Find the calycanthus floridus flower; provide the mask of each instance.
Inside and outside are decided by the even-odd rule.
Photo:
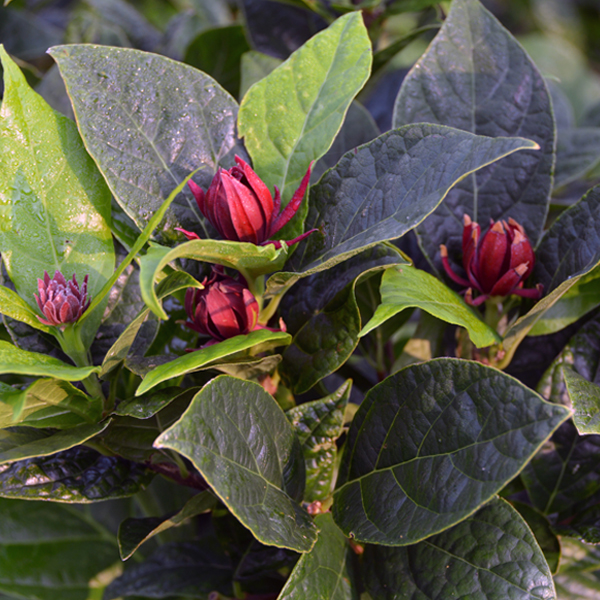
[[[91,300],[88,296],[87,289],[88,275],[86,275],[80,288],[75,275],[68,282],[58,269],[52,279],[45,270],[43,280],[38,278],[38,294],[34,294],[38,305],[45,318],[38,316],[39,322],[51,326],[63,326],[77,321],[89,306]]]
[[[218,169],[206,193],[191,180],[187,183],[195,198],[200,211],[204,216],[226,240],[245,242],[261,245],[273,243],[277,248],[281,247],[281,242],[271,239],[296,213],[300,206],[310,179],[311,165],[286,208],[280,213],[281,199],[279,190],[276,186],[274,198],[265,184],[245,161],[236,155],[235,160],[237,165],[228,170]],[[286,242],[288,246],[297,243],[312,233],[314,229]],[[189,240],[200,239],[197,234],[178,228]]]
[[[259,312],[259,306],[257,300],[244,283],[226,275],[220,267],[213,267],[213,271],[210,277],[203,279],[204,289],[189,288],[186,293],[185,300],[185,307],[189,320],[184,324],[189,328],[202,334],[210,336],[214,342],[224,340],[239,335],[248,333],[259,327],[257,323]]]
[[[468,280],[455,273],[449,263],[446,245],[440,245],[442,262],[446,272],[451,279],[462,286],[466,286],[465,301],[469,304],[476,306],[494,296],[507,296],[512,294],[537,300],[542,297],[543,289],[540,283],[533,289],[523,289],[523,283],[532,272],[535,262],[533,249],[522,226],[511,218],[507,221],[491,221],[489,230],[481,238],[481,229],[478,223],[474,222],[465,213],[462,244],[463,254],[463,267],[467,275]],[[473,299],[473,289],[481,293],[477,298]]]

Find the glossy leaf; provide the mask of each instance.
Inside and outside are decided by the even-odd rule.
[[[178,595],[202,599],[208,598],[210,593],[217,590],[228,596],[232,595],[231,585],[232,569],[230,559],[222,552],[195,542],[164,544],[143,563],[133,565],[108,585],[104,593],[103,600],[111,600],[122,597],[171,598]]]
[[[35,429],[35,439],[24,443],[21,435],[12,429],[0,430],[0,466],[9,463],[39,457],[46,457],[80,445],[101,432],[108,426],[108,422],[97,424],[84,424],[54,433],[45,434]],[[5,473],[6,469],[1,472]]]
[[[177,423],[161,435],[154,444],[157,448],[172,448],[190,459],[220,499],[261,543],[304,552],[310,551],[316,540],[316,528],[308,514],[288,495],[287,490],[294,496],[303,489],[292,489],[301,479],[304,488],[303,461],[298,442],[290,424],[274,399],[257,384],[221,375],[213,380],[196,395],[190,406]]]
[[[154,474],[146,470],[143,466],[118,457],[106,457],[87,447],[78,447],[51,455],[33,458],[0,466],[0,496],[8,498],[17,498],[79,504],[97,502],[134,495],[150,482]]]
[[[4,68],[5,90],[0,117],[0,144],[3,150],[0,165],[0,198],[2,205],[0,216],[0,249],[7,271],[19,294],[37,314],[39,310],[33,294],[37,292],[37,278],[43,278],[45,269],[51,276],[59,269],[68,279],[75,273],[80,284],[89,275],[88,290],[91,297],[97,294],[113,272],[115,258],[111,233],[107,224],[110,220],[110,193],[83,145],[73,122],[50,108],[43,99],[30,89],[22,72],[1,48],[0,57]],[[87,338],[93,337],[101,317],[101,311],[95,313],[87,329]]]
[[[354,583],[354,578],[352,570],[352,553],[347,539],[335,524],[330,513],[324,513],[314,518],[319,531],[317,542],[311,551],[303,555],[295,566],[277,600],[312,600],[317,597],[332,600],[357,600],[359,596]]]
[[[17,293],[6,287],[0,285],[0,313],[8,317],[19,321],[25,323],[31,327],[49,333],[53,333],[53,328],[41,323],[36,313],[32,309]]]
[[[61,361],[48,355],[32,352],[25,351],[18,348],[7,342],[0,340],[0,373],[7,373],[46,377],[52,377],[68,381],[79,381],[84,379],[92,373],[100,371],[99,367],[87,366],[89,367],[75,367]]]
[[[362,337],[406,308],[418,308],[425,311],[441,320],[466,328],[473,343],[479,348],[491,345],[499,342],[500,338],[496,332],[482,320],[475,310],[467,305],[459,295],[433,276],[425,272],[409,266],[387,269],[383,276],[380,289],[382,300],[371,320],[365,325],[359,335]]]
[[[72,101],[80,132],[88,151],[94,159],[118,202],[141,231],[173,189],[188,174],[202,165],[206,166],[197,176],[198,182],[206,189],[221,161],[232,162],[228,155],[235,145],[236,102],[210,77],[191,67],[161,56],[127,48],[76,44],[54,47],[50,52],[59,67]],[[190,192],[186,190],[175,200],[156,234],[172,243],[180,237],[174,227],[196,231],[203,237],[209,237],[207,227]]]
[[[412,544],[454,525],[469,516],[488,501],[518,473],[551,434],[571,413],[564,407],[547,403],[530,389],[503,373],[478,363],[454,359],[439,359],[403,369],[372,388],[361,405],[351,425],[334,498],[333,515],[340,528],[360,541],[399,546]]]
[[[338,455],[336,441],[341,434],[344,421],[344,413],[350,394],[352,381],[348,380],[335,392],[321,399],[304,403],[287,411],[286,414],[295,430],[301,444],[306,465],[306,485],[304,495],[304,502],[325,501],[331,494],[334,480],[336,461]]]
[[[387,548],[383,546],[367,546],[363,557],[365,587],[372,597],[381,600],[403,600],[427,598],[431,600],[444,600],[463,597],[483,598],[518,598],[522,600],[556,599],[552,576],[537,542],[525,522],[508,503],[500,499],[495,499],[474,514],[445,532],[405,548]]]
[[[168,319],[157,297],[154,287],[154,282],[164,267],[170,262],[180,258],[191,259],[216,264],[235,269],[246,275],[247,280],[252,280],[260,275],[281,269],[285,262],[288,252],[287,246],[283,243],[281,248],[276,249],[274,244],[259,246],[249,243],[243,243],[232,241],[208,240],[193,240],[181,244],[171,249],[153,243],[146,255],[142,257],[140,264],[140,284],[143,298],[147,305],[160,319]]]
[[[178,526],[187,520],[214,507],[216,503],[214,496],[209,492],[201,492],[191,498],[179,512],[167,518],[129,518],[121,523],[118,534],[119,550],[122,560],[126,560],[132,556],[142,544],[169,528]]]
[[[83,513],[66,506],[44,503],[0,499],[0,510],[2,517],[0,524],[0,591],[19,598],[35,598],[39,600],[86,600],[91,592],[90,583],[93,578],[118,560],[116,541],[97,523]]]
[[[287,204],[298,187],[310,164],[325,154],[333,142],[341,126],[348,107],[369,76],[372,58],[371,44],[360,13],[352,13],[336,20],[329,28],[313,37],[280,66],[249,89],[241,104],[238,122],[239,135],[243,137],[256,171],[271,191],[275,185],[280,189],[283,206]]]
[[[467,178],[450,193],[444,202],[417,230],[421,246],[436,268],[440,268],[439,245],[446,244],[452,258],[459,259],[463,224],[463,214],[467,214],[485,228],[490,220],[513,218],[523,226],[532,242],[536,243],[542,232],[548,208],[554,163],[555,129],[550,97],[545,81],[533,62],[514,38],[478,0],[459,0],[453,2],[447,18],[431,45],[404,80],[396,101],[393,123],[395,128],[410,123],[427,122],[441,124],[489,137],[519,136],[533,140],[541,147],[538,152],[523,152],[499,162]]]
[[[243,54],[241,61],[241,71],[240,98],[243,98],[250,87],[265,77],[281,64],[281,60],[270,55],[253,50]]]
[[[417,225],[435,209],[454,185],[470,173],[520,149],[537,147],[533,142],[519,138],[485,138],[443,126],[423,124],[406,126],[389,132],[347,154],[311,189],[309,213],[305,225],[305,229],[318,228],[294,254],[290,265],[296,270],[307,274],[330,267],[381,242],[400,237]]]
[[[236,336],[210,346],[196,350],[167,363],[158,366],[148,373],[136,391],[136,396],[143,394],[164,381],[193,372],[225,358],[234,356],[258,345],[266,345],[273,347],[290,344],[291,336],[281,331],[274,332],[264,329],[253,331],[246,335]]]
[[[564,367],[563,372],[568,394],[574,410],[573,420],[580,434],[600,434],[600,386],[586,379],[568,367]]]
[[[0,385],[0,428],[12,426],[19,424],[41,428],[51,427],[66,428],[85,423],[95,423],[100,420],[102,409],[101,401],[97,398],[91,398],[68,382],[55,379],[37,379],[25,389],[19,390],[4,384]]]

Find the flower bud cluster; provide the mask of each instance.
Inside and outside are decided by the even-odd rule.
[[[38,305],[45,318],[38,316],[39,322],[51,326],[63,326],[77,321],[88,307],[90,302],[87,291],[88,274],[86,275],[80,288],[75,275],[68,282],[58,269],[51,279],[45,270],[43,280],[38,278],[38,294],[34,294]]]

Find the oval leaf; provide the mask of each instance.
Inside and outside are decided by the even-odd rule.
[[[454,359],[439,359],[409,367],[391,376],[368,393],[352,423],[340,472],[339,488],[334,495],[333,516],[342,530],[362,541],[399,546],[412,544],[460,522],[484,504],[518,473],[558,425],[570,416],[570,411],[561,406],[548,403],[531,390],[507,375],[478,363]]]
[[[231,511],[253,534],[262,543],[304,552],[310,551],[316,540],[316,528],[309,515],[286,493],[287,479],[298,467],[294,464],[297,457],[294,449],[297,442],[293,429],[275,400],[257,384],[240,380],[227,376],[219,376],[204,387],[194,398],[189,408],[176,423],[162,434],[155,442],[156,448],[171,448],[189,458],[217,495]]]

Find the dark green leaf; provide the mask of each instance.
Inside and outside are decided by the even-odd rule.
[[[9,373],[45,377],[52,377],[68,381],[79,381],[86,378],[92,373],[99,372],[100,368],[91,366],[87,367],[75,367],[70,365],[50,356],[43,354],[21,350],[9,343],[0,340],[0,374]]]
[[[290,335],[280,331],[274,332],[264,329],[253,331],[246,335],[237,336],[187,354],[169,362],[158,366],[148,373],[136,391],[136,396],[143,394],[164,381],[199,370],[225,358],[234,356],[258,345],[265,345],[271,347],[286,345],[292,340]]]
[[[23,443],[23,439],[18,430],[8,429],[0,430],[0,466],[4,464],[31,458],[49,456],[82,444],[104,430],[108,425],[108,421],[100,424],[84,424],[65,430],[43,435],[41,431],[35,430],[35,439]]]
[[[0,510],[2,517],[0,524],[0,591],[21,598],[41,600],[86,600],[91,593],[90,582],[93,578],[118,560],[116,541],[97,523],[82,513],[69,507],[53,504],[0,499]]]
[[[254,359],[250,357],[240,359],[236,361],[210,364],[205,370],[213,370],[242,379],[255,380],[261,376],[273,372],[282,359],[281,355],[272,355],[261,358]]]
[[[559,130],[558,134],[555,177],[554,186],[558,187],[569,183],[583,177],[600,162],[600,128],[570,128]]]
[[[190,459],[219,497],[261,543],[306,552],[311,549],[316,539],[316,529],[309,516],[286,492],[292,483],[290,477],[300,477],[298,459],[302,462],[302,455],[295,452],[298,442],[291,426],[274,399],[257,384],[223,376],[213,380],[196,395],[189,408],[175,425],[163,433],[155,443],[156,447],[176,450]]]
[[[480,318],[480,316],[473,308],[469,307],[459,295],[433,276],[425,272],[409,266],[386,269],[383,276],[380,289],[382,301],[372,318],[364,327],[360,333],[360,337],[365,335],[406,308],[419,308],[446,322],[465,327],[473,343],[479,348],[491,345],[499,342],[500,338],[496,332]]]
[[[547,403],[531,390],[507,375],[478,363],[454,359],[439,359],[409,367],[389,377],[370,391],[361,405],[351,425],[334,498],[333,515],[341,529],[359,540],[401,546],[411,544],[460,522],[487,502],[519,472],[558,425],[571,415],[564,407]]]
[[[600,102],[596,102],[596,103],[588,107],[583,116],[581,122],[581,127],[600,127]]]
[[[281,64],[281,60],[270,55],[256,51],[252,50],[244,53],[241,59],[241,75],[240,92],[239,97],[243,98],[250,87],[265,77]]]
[[[124,574],[112,581],[105,591],[103,600],[110,600],[122,597],[134,596],[138,598],[164,598],[169,599],[176,595],[208,600],[210,592],[218,590],[228,596],[232,594],[231,585],[232,570],[230,559],[221,551],[206,547],[198,543],[184,542],[186,543],[172,543],[161,546],[149,559],[126,570]]]
[[[456,183],[474,171],[520,149],[537,147],[533,142],[519,138],[486,138],[443,126],[423,124],[406,126],[389,132],[345,155],[332,170],[328,171],[311,190],[309,212],[305,229],[318,228],[293,256],[291,263],[295,270],[309,275],[311,270],[326,269],[381,242],[400,237],[419,223],[436,208]]]
[[[452,258],[459,264],[464,213],[468,214],[485,229],[490,220],[513,218],[521,224],[535,245],[543,231],[551,191],[554,160],[555,130],[550,96],[543,78],[533,62],[514,38],[478,0],[454,0],[447,18],[435,39],[404,81],[396,102],[393,122],[395,127],[411,123],[429,122],[441,124],[491,137],[518,136],[534,140],[542,150],[535,152],[521,152],[471,176],[449,193],[445,201],[417,230],[421,246],[436,268],[440,268],[439,245],[445,243]]]
[[[73,122],[50,108],[45,101],[29,88],[23,75],[4,50],[0,48],[0,57],[4,68],[5,90],[0,117],[0,145],[2,149],[0,167],[0,195],[4,198],[1,215],[0,249],[7,271],[19,294],[37,313],[38,309],[34,296],[37,291],[37,278],[43,278],[45,269],[52,275],[59,269],[68,279],[75,273],[80,284],[89,274],[88,289],[91,298],[97,294],[113,272],[115,258],[111,233],[107,224],[110,220],[110,193],[83,145]],[[99,309],[88,325],[86,341],[91,342],[102,314]]]
[[[335,469],[337,457],[337,448],[336,441],[341,434],[344,421],[344,413],[350,394],[352,381],[348,380],[335,392],[319,400],[304,403],[286,412],[287,416],[294,428],[301,444],[306,465],[306,483],[304,495],[304,502],[325,501],[331,494],[334,482]]]
[[[440,0],[394,0],[389,4],[388,10],[390,14],[397,14],[405,12],[410,12],[422,10],[438,3]]]
[[[121,523],[118,534],[119,550],[122,560],[126,560],[132,556],[141,545],[156,535],[172,527],[176,527],[188,519],[207,511],[216,505],[215,497],[209,492],[201,492],[191,498],[181,510],[172,516],[164,518],[145,518],[141,519],[129,518]]]
[[[179,387],[166,387],[122,402],[116,407],[115,414],[122,416],[132,417],[138,419],[147,419],[153,416],[179,397],[187,397],[191,398],[198,390],[197,388],[183,390]]]
[[[347,539],[335,524],[329,512],[316,516],[315,521],[319,531],[318,539],[312,550],[301,557],[280,594],[277,600],[312,600],[317,597],[329,600],[358,600],[359,595],[354,583],[354,579],[352,571],[352,553]]]
[[[551,573],[538,545],[527,525],[515,510],[506,502],[496,498],[469,518],[441,534],[406,548],[388,548],[381,546],[366,546],[364,556],[364,575],[365,585],[372,598],[380,600],[448,600],[452,598],[476,598],[480,599],[511,598],[522,600],[556,599]]]
[[[225,159],[236,143],[235,132],[237,104],[213,79],[191,67],[164,57],[131,49],[89,45],[71,45],[54,47],[50,53],[58,64],[73,104],[81,134],[88,150],[98,165],[118,202],[141,230],[177,184],[195,168],[206,166],[198,175],[198,183],[207,188],[220,162]],[[180,238],[174,227],[195,231],[204,238],[209,237],[205,222],[190,192],[186,190],[174,202],[157,233],[171,243]]]
[[[205,30],[194,39],[188,47],[185,55],[184,62],[211,76],[223,86],[232,96],[237,97],[240,86],[240,64],[243,54],[250,49],[244,33],[243,25],[229,25],[229,26]]]
[[[8,498],[21,498],[31,500],[46,500],[57,502],[81,504],[131,496],[138,492],[149,483],[154,474],[146,470],[143,466],[118,457],[106,457],[87,447],[77,447],[50,456],[34,458],[0,466],[0,496]]]
[[[240,107],[238,128],[253,161],[254,168],[270,189],[276,186],[280,189],[283,207],[287,204],[298,187],[310,164],[325,154],[333,142],[340,128],[349,105],[369,76],[372,58],[371,44],[360,13],[352,13],[338,19],[326,30],[317,34],[292,55],[288,60],[248,90]],[[292,229],[288,226],[282,236],[289,235]],[[299,223],[294,230],[301,229]]]
[[[577,512],[572,520],[565,524],[558,523],[553,529],[560,535],[577,538],[584,542],[592,544],[600,544],[600,505],[597,504],[582,512]]]

